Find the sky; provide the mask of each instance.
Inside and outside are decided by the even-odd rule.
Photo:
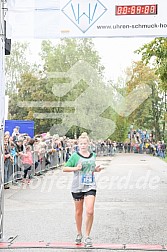
[[[134,51],[139,48],[143,45],[150,42],[150,41],[154,39],[155,38],[149,38],[133,37],[131,38],[99,38],[93,39],[93,41],[95,45],[95,49],[98,51],[101,58],[101,62],[105,67],[105,78],[108,80],[112,80],[113,82],[117,82],[117,79],[124,76],[124,72],[128,66],[129,67],[130,67],[133,61],[141,59],[141,55],[135,54]],[[30,46],[30,50],[31,52],[29,56],[30,60],[33,61],[39,62],[39,59],[38,54],[40,51],[40,47],[41,41],[36,39],[32,40],[29,40]],[[58,40],[54,40],[54,43],[58,42]]]
[[[115,82],[117,81],[118,77],[123,76],[125,71],[127,67],[131,66],[132,62],[136,60],[140,60],[141,59],[141,55],[135,54],[134,51],[139,48],[143,45],[150,42],[154,38],[110,38],[104,39],[106,38],[103,38],[99,39],[95,39],[95,45],[102,59],[102,63],[105,67],[106,78],[109,79],[113,80]]]

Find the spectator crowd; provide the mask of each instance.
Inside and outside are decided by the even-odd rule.
[[[40,175],[43,171],[41,167],[43,166],[45,171],[47,167],[52,168],[58,165],[61,165],[68,160],[70,156],[73,152],[78,151],[78,145],[76,139],[70,139],[65,136],[60,138],[57,134],[52,136],[48,133],[37,135],[33,138],[26,134],[20,134],[18,125],[13,129],[13,133],[11,134],[7,131],[4,135],[4,188],[7,189],[9,188],[9,182],[17,184],[18,182],[25,183],[29,184],[33,175]],[[111,156],[115,154],[120,152],[129,153],[151,154],[154,156],[158,156],[165,159],[166,144],[162,141],[155,142],[152,134],[148,134],[147,131],[137,130],[131,130],[128,134],[128,140],[124,142],[118,142],[107,139],[108,140],[91,141],[90,146],[91,151],[96,152],[97,155],[102,155]]]

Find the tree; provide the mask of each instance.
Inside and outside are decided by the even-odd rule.
[[[40,103],[36,107],[28,108],[22,108],[17,113],[19,119],[31,119],[35,113],[41,114],[41,119],[35,118],[36,124],[36,132],[43,131],[49,131],[53,124],[57,124],[61,122],[61,120],[55,120],[48,117],[53,114],[68,112],[72,113],[74,108],[62,108],[61,104],[65,101],[73,101],[83,93],[87,89],[88,85],[84,80],[80,80],[75,86],[71,88],[68,93],[61,97],[59,96],[59,92],[54,92],[55,85],[64,85],[64,82],[69,82],[69,78],[48,78],[48,73],[53,72],[67,72],[74,64],[80,60],[83,60],[89,63],[99,74],[102,79],[103,73],[103,67],[100,62],[100,58],[94,47],[93,42],[89,39],[82,39],[78,40],[72,39],[62,39],[59,44],[55,46],[49,41],[42,41],[41,57],[43,61],[43,71],[40,77],[31,72],[26,72],[22,75],[20,80],[17,86],[18,91],[17,102],[22,101],[35,101]],[[10,108],[11,118],[15,117],[16,113],[14,105],[12,100],[10,104]],[[59,102],[59,107],[44,107],[47,102],[51,104],[51,102]],[[84,129],[77,127],[72,127],[72,131],[80,134]],[[99,86],[101,82],[97,80],[97,91]],[[80,116],[84,117],[81,111]],[[41,106],[41,102],[43,102],[44,106]],[[86,109],[90,110],[91,106]],[[42,117],[43,113],[45,116],[45,118]],[[13,94],[13,98],[16,98]],[[90,83],[92,81],[90,78]]]
[[[12,48],[10,56],[6,56],[5,59],[5,65],[6,85],[6,94],[10,96],[12,94],[17,93],[17,83],[19,83],[21,78],[21,76],[22,74],[27,72],[34,71],[35,73],[37,66],[34,64],[30,64],[30,63],[27,59],[28,52],[29,48],[29,44],[27,43],[15,42],[13,43],[12,44]]]
[[[150,129],[150,130],[154,129],[156,139],[158,140],[161,139],[161,122],[164,115],[164,96],[159,84],[161,82],[159,78],[156,75],[154,70],[147,66],[141,61],[137,62],[134,62],[131,69],[129,69],[129,80],[127,83],[127,93],[131,92],[134,88],[138,85],[147,84],[151,89],[151,94],[147,100],[139,106],[139,108],[134,111],[130,116],[130,120],[133,125],[134,123],[136,127],[141,128]]]
[[[53,46],[50,41],[44,41],[42,44],[42,51],[41,56],[44,62],[45,73],[56,72],[66,73],[77,64],[82,60],[85,64],[89,63],[92,68],[96,70],[99,75],[99,80],[97,77],[96,84],[96,97],[101,94],[98,94],[98,87],[101,83],[100,80],[103,76],[103,71],[104,67],[100,64],[100,58],[97,51],[94,49],[94,45],[91,39],[63,39],[57,46]],[[67,78],[58,78],[48,79],[47,85],[49,90],[52,89],[55,95],[55,100],[59,102],[60,106],[56,110],[57,114],[63,111],[61,107],[65,101],[70,101],[75,103],[80,96],[80,104],[86,101],[81,97],[85,92],[94,79],[90,75],[89,84],[83,79],[79,81],[74,85],[72,85],[71,79]],[[87,122],[87,132],[89,129],[88,122],[85,115],[89,113],[93,104],[93,97],[89,100],[90,104],[87,107],[87,111],[86,113],[82,111],[78,114],[73,115],[78,126],[73,125],[69,134],[71,135],[72,132],[78,135],[84,130],[85,131],[86,129],[80,125],[80,121],[85,122],[85,128],[86,126],[86,120]],[[69,84],[69,90],[64,96],[58,96],[65,83]],[[68,120],[68,115],[64,115]],[[58,87],[57,89],[56,84]]]
[[[162,82],[160,83],[161,87],[164,91],[167,91],[167,38],[155,38],[154,40],[149,43],[144,45],[139,49],[136,51],[139,55],[140,52],[142,55],[142,61],[146,64],[151,64],[154,66],[155,70],[155,72],[161,80]]]
[[[149,63],[153,62],[155,70],[155,72],[159,78],[160,78],[161,82],[159,82],[160,89],[163,90],[164,94],[164,98],[165,110],[164,116],[162,121],[163,125],[163,135],[167,142],[167,133],[165,129],[166,129],[167,106],[167,38],[159,37],[161,38],[156,38],[151,42],[143,46],[138,50],[135,52],[143,54],[142,55],[142,59],[145,64],[149,64]]]
[[[33,75],[33,73],[26,73],[21,76],[21,80],[17,85],[18,94],[13,94],[11,95],[9,105],[10,119],[35,120],[35,128],[36,132],[41,133],[47,131],[50,126],[51,128],[51,123],[52,119],[46,122],[46,120],[41,120],[34,117],[34,113],[39,113],[45,111],[45,113],[48,113],[53,112],[53,108],[47,108],[43,105],[43,101],[49,101],[53,99],[54,97],[52,92],[48,92],[46,82],[47,84],[47,82],[46,78],[39,78]],[[35,106],[29,107],[29,103],[35,101]],[[24,106],[19,105],[23,102],[26,102]]]

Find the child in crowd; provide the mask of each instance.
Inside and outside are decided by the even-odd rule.
[[[25,183],[26,182],[26,178],[27,180],[28,185],[30,182],[30,172],[28,171],[31,171],[31,168],[33,164],[33,159],[32,154],[31,147],[32,146],[28,145],[24,148],[26,149],[26,153],[20,153],[22,161],[22,162],[24,169],[24,174],[23,183]]]

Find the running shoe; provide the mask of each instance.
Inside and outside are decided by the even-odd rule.
[[[93,246],[92,243],[92,239],[89,237],[87,237],[84,242],[85,247],[88,248]]]
[[[75,240],[75,244],[78,245],[80,245],[82,242],[82,234],[78,234]]]

